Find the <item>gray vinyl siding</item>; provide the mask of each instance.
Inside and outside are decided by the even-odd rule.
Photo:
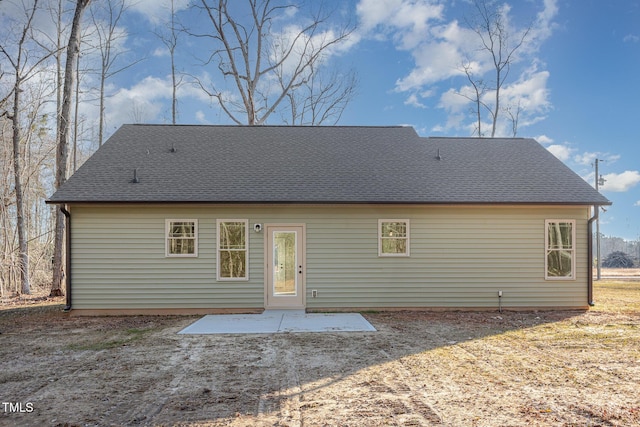
[[[285,205],[255,206],[177,205],[147,206],[137,205],[74,205],[72,209],[72,247],[73,309],[264,308],[264,232],[254,233],[253,223],[306,224],[306,308],[498,307],[497,291],[503,290],[503,307],[585,307],[587,303],[587,222],[589,211],[587,207],[393,206],[368,205],[334,206],[329,205],[307,206]],[[249,219],[249,281],[216,281],[216,219]],[[576,280],[545,281],[545,219],[576,219]],[[165,219],[198,219],[198,258],[169,258],[165,256]],[[410,257],[378,257],[378,219],[410,219]],[[311,298],[311,290],[317,290],[317,298]]]

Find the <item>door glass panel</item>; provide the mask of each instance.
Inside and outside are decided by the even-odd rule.
[[[274,231],[273,236],[273,257],[274,261],[273,270],[273,295],[276,296],[295,296],[297,293],[297,282],[296,265],[297,261],[296,246],[296,231]]]

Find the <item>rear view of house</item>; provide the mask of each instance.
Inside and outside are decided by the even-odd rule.
[[[272,308],[304,308],[311,311],[327,310],[473,308],[586,308],[591,302],[590,238],[593,207],[611,203],[533,139],[422,138],[410,127],[340,127],[124,125],[47,201],[66,207],[69,239],[67,306],[81,314],[248,312]]]

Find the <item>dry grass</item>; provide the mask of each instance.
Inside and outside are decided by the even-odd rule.
[[[629,278],[631,277],[640,278],[640,268],[602,268],[601,271],[602,276],[607,277],[612,277]]]
[[[149,317],[71,318],[61,312],[61,305],[42,304],[0,311],[0,397],[3,402],[33,403],[31,413],[3,413],[0,406],[0,425],[100,426],[104,425],[261,426],[395,426],[640,426],[640,352],[640,282],[604,281],[595,284],[596,307],[586,312],[522,312],[370,313],[364,314],[379,332],[369,333],[185,336],[175,333],[194,321],[195,317]]]
[[[640,280],[631,281],[622,279],[604,279],[594,283],[594,295],[595,305],[592,310],[600,312],[637,314],[640,313]]]
[[[38,292],[33,292],[28,295],[18,295],[6,296],[0,299],[0,311],[18,308],[36,307],[56,305],[64,303],[65,296],[49,298],[49,291],[40,291]]]

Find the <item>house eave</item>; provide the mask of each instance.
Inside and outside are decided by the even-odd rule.
[[[46,200],[45,204],[60,205],[68,204],[111,205],[233,205],[356,205],[428,205],[451,206],[607,206],[612,205],[611,201],[602,202],[588,201],[583,202],[543,201],[428,201],[394,200],[388,201],[372,200],[360,200],[356,201],[338,200],[254,200],[221,200],[214,201],[208,200],[93,200]]]

